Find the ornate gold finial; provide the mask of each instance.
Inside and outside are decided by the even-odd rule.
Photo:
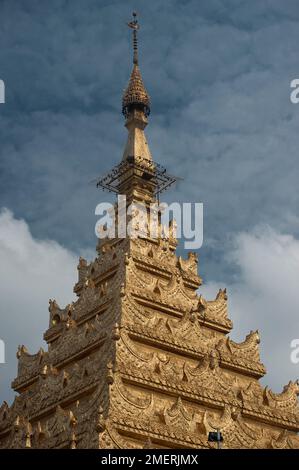
[[[133,12],[133,20],[127,24],[133,31],[133,68],[127,89],[125,90],[122,101],[122,111],[126,118],[134,108],[141,111],[147,116],[149,115],[150,111],[150,99],[148,94],[144,86],[140,71],[138,64],[138,51],[137,32],[140,27],[137,20],[137,16],[136,12]]]
[[[137,32],[140,27],[138,23],[137,17],[137,13],[135,12],[132,13],[133,19],[132,21],[128,23],[128,25],[132,30],[133,28],[133,63],[137,65],[138,65],[138,47]]]

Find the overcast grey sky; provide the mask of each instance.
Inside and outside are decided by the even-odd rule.
[[[299,106],[290,102],[290,80],[299,77],[299,3],[295,0],[179,0],[148,1],[54,0],[2,0],[0,4],[0,78],[6,83],[6,105],[0,105],[0,208],[7,208],[0,217],[0,337],[7,343],[7,364],[0,366],[0,398],[9,398],[8,383],[16,374],[15,352],[18,343],[27,343],[33,353],[42,343],[42,333],[48,325],[48,297],[57,297],[62,303],[72,301],[72,284],[75,280],[77,255],[92,252],[96,242],[94,234],[94,206],[107,197],[88,183],[120,160],[126,137],[121,110],[121,96],[131,69],[130,33],[126,25],[134,8],[140,14],[140,63],[145,84],[151,96],[152,108],[147,134],[154,159],[168,168],[170,172],[184,178],[173,191],[166,196],[167,200],[204,202],[204,244],[200,252],[200,272],[206,283],[205,291],[213,297],[217,286],[228,286],[233,320],[236,326],[234,339],[243,339],[250,329],[261,328],[263,358],[269,371],[269,383],[277,388],[299,375],[299,365],[290,364],[290,340],[299,337],[297,286],[299,273],[299,216],[298,212],[299,142]]]

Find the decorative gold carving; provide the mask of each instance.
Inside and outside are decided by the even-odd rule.
[[[174,220],[166,237],[159,222],[158,238],[151,238],[147,229],[144,238],[100,240],[97,246],[98,257],[89,263],[81,257],[78,266],[78,282],[74,285],[77,300],[62,309],[55,300],[49,300],[49,327],[43,336],[48,344],[47,352],[42,349],[31,355],[23,345],[18,348],[18,373],[12,387],[19,393],[10,407],[5,401],[0,408],[0,448],[19,448],[209,448],[207,433],[214,430],[222,431],[225,448],[299,448],[299,411],[297,397],[299,390],[298,382],[290,382],[280,395],[262,387],[258,381],[266,372],[260,360],[258,332],[251,332],[242,343],[236,343],[227,336],[233,326],[228,313],[226,289],[219,291],[215,299],[210,301],[197,294],[201,279],[197,272],[198,262],[196,254],[190,253],[187,259],[177,256],[175,250],[177,244]],[[155,169],[143,130],[146,126],[149,98],[144,88],[136,62],[123,101],[126,123],[129,133],[123,159],[132,159],[141,164],[141,174],[130,173],[126,181],[120,177],[119,184],[131,201],[154,202],[155,181],[150,182],[142,177],[143,170]]]

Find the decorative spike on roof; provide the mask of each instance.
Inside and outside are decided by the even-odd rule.
[[[130,78],[129,83],[124,93],[122,101],[122,112],[126,117],[132,109],[141,109],[147,117],[150,113],[150,98],[145,88],[142,78],[140,70],[138,64],[138,49],[137,32],[139,28],[138,22],[136,18],[137,14],[133,11],[133,19],[128,25],[133,31],[133,69]]]

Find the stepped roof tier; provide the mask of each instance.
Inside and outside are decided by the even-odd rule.
[[[189,253],[185,259],[176,255],[177,242],[174,231],[170,229],[169,237],[152,238],[148,232],[145,237],[101,240],[98,244],[96,258],[89,263],[81,257],[78,264],[78,282],[73,287],[78,299],[65,307],[59,306],[55,300],[49,300],[49,325],[44,335],[48,350],[41,349],[35,354],[30,354],[24,345],[18,348],[18,374],[12,385],[17,394],[11,406],[4,402],[0,408],[0,448],[214,448],[216,443],[208,441],[208,433],[219,430],[223,436],[223,448],[299,448],[299,430],[298,383],[290,382],[279,395],[259,383],[266,371],[260,359],[258,331],[251,331],[240,344],[229,338],[233,326],[228,313],[226,290],[220,290],[214,300],[206,300],[199,293],[202,281],[198,273],[198,259],[196,253]],[[139,161],[139,167],[133,166],[125,177],[119,176],[119,188],[133,201],[138,200],[148,204],[156,199],[155,179],[145,178],[142,172],[155,167],[144,133],[149,111],[149,99],[142,82],[137,59],[137,21],[135,16],[132,23],[134,46],[134,66],[130,82],[123,99],[123,107],[129,136],[122,159]]]

